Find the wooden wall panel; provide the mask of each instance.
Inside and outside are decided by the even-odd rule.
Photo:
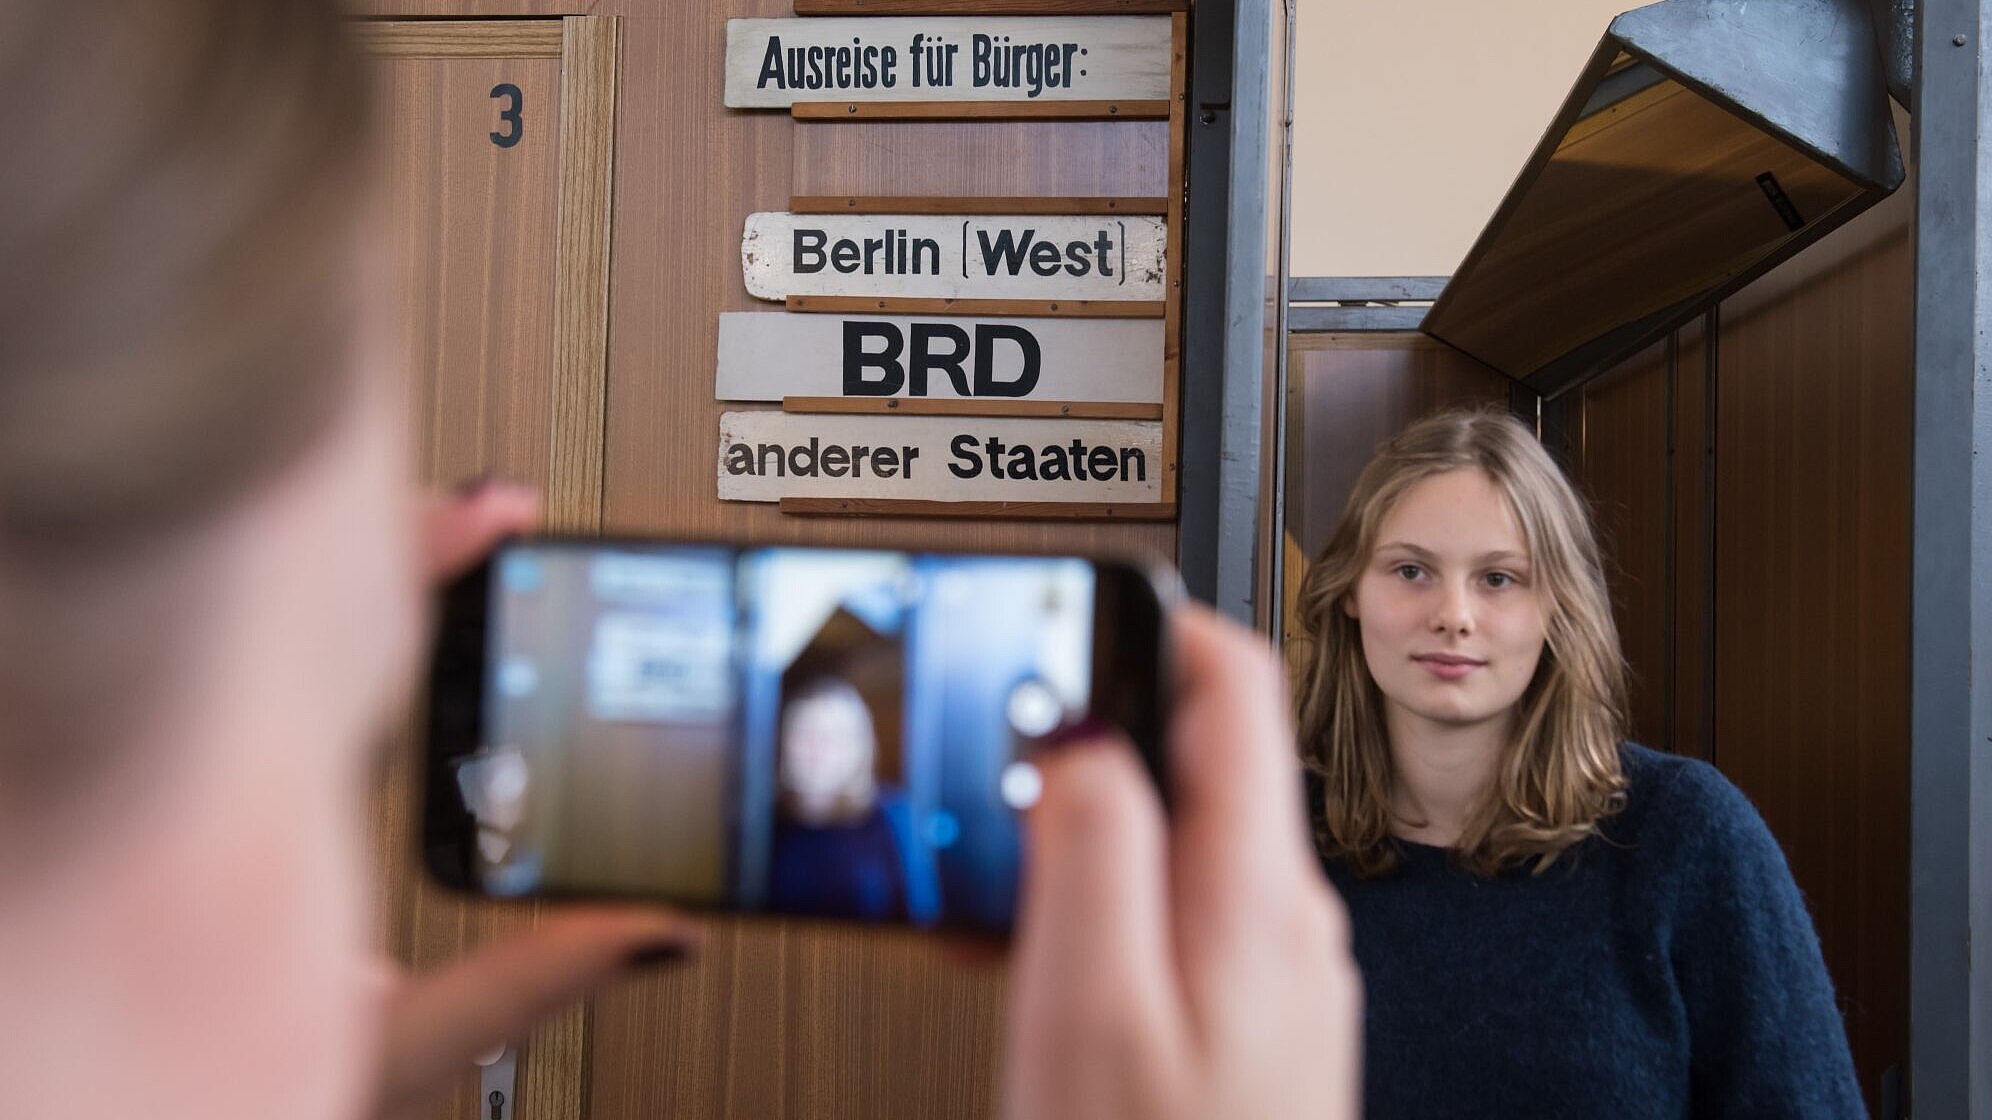
[[[408,368],[420,475],[430,485],[449,485],[490,471],[547,485],[556,479],[552,442],[554,331],[561,69],[559,58],[391,58],[373,62],[384,125],[392,265],[400,290],[397,331]],[[416,864],[416,734],[406,734],[376,792],[372,822],[379,938],[394,956],[419,970],[454,960],[474,945],[531,921],[531,911],[515,906],[472,903],[427,884]],[[488,93],[500,81],[517,85],[523,95],[524,132],[518,145],[502,150],[490,141],[499,105]],[[444,1108],[449,1117],[481,1116],[474,1076],[465,1076]],[[578,1021],[570,1014],[538,1036],[541,1051],[568,1047],[578,1038]],[[577,1110],[559,1107],[561,1085],[541,1079],[539,1116],[565,1118]]]
[[[420,18],[455,17],[511,18],[524,17],[546,17],[590,14],[597,6],[596,0],[343,0],[343,7],[354,16]]]
[[[1297,634],[1299,622],[1290,612],[1307,563],[1324,547],[1359,472],[1379,446],[1416,418],[1448,405],[1467,403],[1506,404],[1509,392],[1507,379],[1450,347],[1415,333],[1353,333],[1349,334],[1294,334],[1290,340],[1287,463],[1287,498],[1283,545],[1287,549],[1285,633]]]
[[[1674,346],[1668,338],[1582,388],[1570,470],[1589,500],[1603,552],[1616,621],[1630,671],[1629,735],[1640,742],[1672,749],[1673,563],[1671,553],[1671,489],[1669,445]]]
[[[1709,489],[1705,322],[1699,319],[1576,390],[1567,470],[1590,504],[1604,560],[1629,675],[1629,736],[1655,748],[1710,758],[1713,632],[1706,609],[1715,573],[1708,547],[1712,503]]]
[[[1357,474],[1381,444],[1422,415],[1456,403],[1506,403],[1509,383],[1504,377],[1447,346],[1415,333],[1357,333],[1349,334],[1295,334],[1291,340],[1289,364],[1289,451],[1287,523],[1303,552],[1311,557],[1324,545]]]
[[[1913,190],[1906,190],[1724,304],[1718,364],[1715,761],[1758,805],[1783,845],[1816,918],[1871,1104],[1883,1069],[1906,1060],[1908,684],[1912,316],[1910,236]]]
[[[785,209],[792,195],[1014,194],[1149,195],[1162,193],[1167,133],[1149,123],[797,123],[782,113],[729,112],[720,105],[725,19],[789,15],[785,0],[737,0],[711,5],[598,2],[597,11],[624,14],[610,329],[605,520],[615,531],[876,546],[1115,551],[1172,557],[1174,524],[1029,523],[923,518],[786,517],[773,506],[719,503],[714,474],[719,406],[712,396],[719,313],[773,308],[746,295],[739,273],[739,238],[749,211]],[[796,923],[715,919],[697,960],[608,990],[594,1002],[589,1094],[595,1117],[944,1118],[991,1114],[1002,970],[945,963],[929,939]]]
[[[1629,673],[1629,736],[1660,749],[1673,749],[1675,734],[1675,569],[1673,562],[1673,411],[1675,404],[1675,342],[1663,339],[1581,390],[1570,470],[1589,500],[1612,589],[1612,608]]]
[[[1065,196],[1162,197],[1168,193],[1169,128],[1165,121],[995,122],[866,122],[797,122],[793,128],[791,176],[795,194],[917,196]]]
[[[551,481],[547,441],[550,423],[553,282],[556,247],[558,59],[392,59],[375,63],[384,80],[391,169],[395,269],[411,296],[400,303],[399,326],[405,352],[414,357],[414,414],[429,423],[419,442],[424,480],[443,484],[497,469],[540,482]],[[498,105],[487,92],[501,81],[520,86],[529,115],[519,146],[502,150],[490,142]]]
[[[553,471],[544,496],[544,517],[550,530],[584,532],[600,529],[604,475],[608,296],[613,211],[614,127],[618,81],[619,21],[609,18],[562,19],[562,81],[565,93],[560,102],[559,259],[554,289],[553,410],[550,435],[553,445]]]
[[[1869,1107],[1878,1108],[1881,1072],[1906,1059],[1908,714],[1907,703],[1911,320],[1909,240],[1912,192],[1904,191],[1723,304],[1715,313],[1582,389],[1572,471],[1598,510],[1625,648],[1635,674],[1633,732],[1650,743],[1713,760],[1756,804],[1784,849],[1811,909],[1838,992]]]
[[[1711,362],[1715,352],[1709,342],[1711,330],[1719,331],[1719,311],[1675,332],[1672,537],[1675,567],[1670,708],[1672,737],[1665,749],[1713,761],[1715,650],[1711,614],[1714,597],[1714,454]],[[1646,668],[1648,678],[1657,670]]]

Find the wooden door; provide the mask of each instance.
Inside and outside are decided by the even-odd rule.
[[[993,519],[796,517],[769,506],[719,502],[712,467],[722,404],[714,399],[713,368],[720,312],[763,309],[741,285],[741,223],[749,212],[786,209],[795,196],[953,195],[1171,198],[1180,210],[1182,102],[1172,102],[1173,120],[1065,121],[809,122],[722,106],[726,19],[793,15],[793,0],[731,0],[710,4],[624,0],[352,0],[362,14],[435,16],[591,12],[586,18],[368,24],[382,66],[396,196],[397,258],[412,285],[405,323],[428,477],[444,483],[490,468],[549,487],[552,519],[568,529],[871,546],[1175,555],[1174,524]],[[622,982],[537,1035],[526,1046],[521,1120],[709,1117],[877,1120],[988,1116],[992,1110],[1003,970],[950,963],[927,937],[776,921],[717,919],[693,962]],[[407,775],[395,775],[381,795],[381,900],[387,945],[418,966],[450,957],[528,917],[444,898],[422,885],[410,866]],[[524,97],[524,139],[506,149],[490,140],[511,100],[491,95],[508,82]],[[614,256],[605,212],[572,202],[581,194],[606,204],[613,170]],[[476,1116],[469,1073],[447,1116]],[[593,127],[607,111],[615,116],[614,145]]]
[[[606,338],[607,247],[617,25],[611,18],[488,22],[391,22],[356,26],[373,61],[390,215],[389,251],[399,286],[397,327],[405,360],[421,475],[430,485],[449,485],[490,472],[541,486],[550,525],[583,532],[600,526],[603,447],[601,418]],[[468,902],[425,883],[415,859],[414,737],[395,746],[373,802],[379,936],[385,949],[416,970],[454,959],[476,944],[534,920],[532,908]],[[578,1009],[544,1026],[524,1049],[518,1113],[536,1118],[580,1117],[584,1014]],[[445,1114],[465,1118],[482,1116],[475,1077],[468,1069]]]

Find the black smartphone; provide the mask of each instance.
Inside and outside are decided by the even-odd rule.
[[[504,897],[644,897],[692,907],[1004,932],[1013,924],[1022,855],[1018,815],[1040,792],[1028,746],[1061,725],[1094,718],[1122,728],[1162,783],[1167,607],[1179,584],[1172,572],[1095,559],[545,538],[509,542],[445,592],[429,694],[423,858],[436,879],[466,891]]]

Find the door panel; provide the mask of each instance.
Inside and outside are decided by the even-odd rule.
[[[607,232],[607,179],[594,193],[570,146],[587,155],[612,140],[613,97],[601,98],[599,68],[574,68],[615,42],[612,20],[368,24],[359,29],[373,62],[393,280],[396,340],[408,372],[409,414],[422,481],[442,487],[490,473],[533,483],[548,495],[548,518],[578,529],[598,526],[602,449],[599,419],[574,421],[576,399],[600,401],[602,325],[586,308],[606,305],[605,256],[588,252],[596,231]],[[379,943],[392,955],[418,972],[453,960],[483,942],[533,922],[536,908],[468,901],[428,885],[416,864],[416,767],[419,715],[411,715],[391,751],[375,793],[373,819]],[[536,1118],[580,1116],[586,1013],[576,1008],[536,1032],[521,1063],[518,1111]],[[469,1069],[439,1114],[466,1119],[490,1114]]]

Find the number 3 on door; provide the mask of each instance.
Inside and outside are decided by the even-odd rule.
[[[522,112],[523,97],[520,89],[512,83],[503,83],[493,87],[489,96],[494,99],[507,99],[510,103],[499,112],[499,120],[510,127],[506,132],[490,132],[490,141],[502,148],[510,148],[518,143],[523,133]]]

